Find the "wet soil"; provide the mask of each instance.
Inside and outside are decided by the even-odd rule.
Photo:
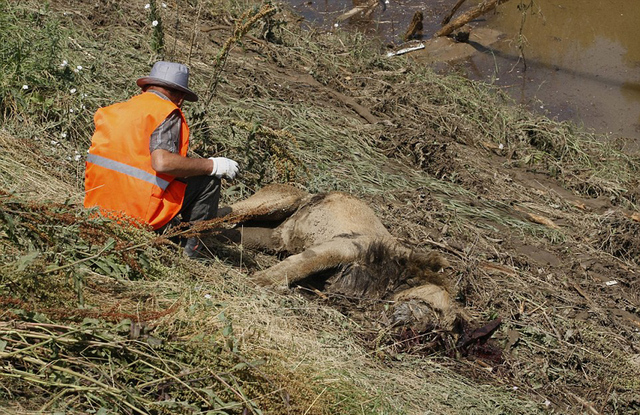
[[[450,64],[439,68],[444,71],[457,71],[470,78],[501,86],[515,99],[531,109],[561,120],[569,120],[603,134],[610,134],[612,138],[625,140],[628,152],[637,152],[640,133],[640,45],[637,41],[640,29],[634,18],[640,14],[640,3],[617,0],[605,3],[595,0],[577,2],[554,0],[511,0],[489,13],[477,19],[466,27],[473,33],[480,29],[491,29],[500,34],[499,39],[483,40],[471,39],[465,51],[443,53],[432,47],[423,63],[431,64],[435,61],[446,61]],[[399,45],[415,12],[422,11],[424,30],[417,40],[428,40],[440,27],[441,21],[456,2],[452,0],[440,0],[426,4],[415,1],[381,1],[367,17],[361,13],[341,22],[337,18],[361,2],[340,1],[336,2],[289,0],[290,4],[311,24],[329,30],[357,30],[378,38],[389,45]],[[469,0],[455,15],[457,16],[480,1]]]

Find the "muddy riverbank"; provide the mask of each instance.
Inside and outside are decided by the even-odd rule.
[[[570,120],[587,128],[625,142],[625,148],[630,152],[637,151],[640,137],[640,44],[636,40],[640,34],[640,28],[633,17],[640,15],[640,3],[614,0],[605,4],[595,0],[576,2],[557,0],[512,0],[468,25],[471,31],[483,28],[495,30],[501,34],[498,40],[487,45],[480,42],[470,42],[476,53],[451,60],[445,70],[456,70],[470,78],[502,86],[518,102],[558,120]],[[291,0],[290,4],[312,25],[329,30],[358,30],[379,38],[388,45],[399,45],[415,11],[422,11],[424,28],[420,40],[427,40],[440,26],[440,22],[454,4],[453,0],[443,0],[426,4],[414,1],[386,1],[377,5],[368,17],[361,13],[340,21],[340,16],[354,7],[354,2],[341,0],[337,2],[317,1],[302,2]],[[469,1],[458,11],[458,15],[480,1]]]

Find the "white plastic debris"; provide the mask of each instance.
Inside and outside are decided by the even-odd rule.
[[[611,286],[616,285],[619,283],[615,280],[611,280],[604,283],[608,286]]]
[[[400,55],[417,50],[424,49],[425,45],[421,43],[419,45],[402,49],[401,49],[397,51],[392,51],[387,53],[387,57],[391,57],[393,56]]]

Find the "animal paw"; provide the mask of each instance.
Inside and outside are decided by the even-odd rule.
[[[251,278],[251,280],[255,282],[256,284],[264,287],[271,286],[277,284],[277,281],[273,281],[275,280],[265,271],[257,271]]]

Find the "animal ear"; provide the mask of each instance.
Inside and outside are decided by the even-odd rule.
[[[411,255],[411,259],[418,263],[422,264],[424,268],[427,268],[435,272],[445,268],[449,267],[450,265],[446,258],[439,253],[434,251],[427,253],[418,251],[414,251]]]

